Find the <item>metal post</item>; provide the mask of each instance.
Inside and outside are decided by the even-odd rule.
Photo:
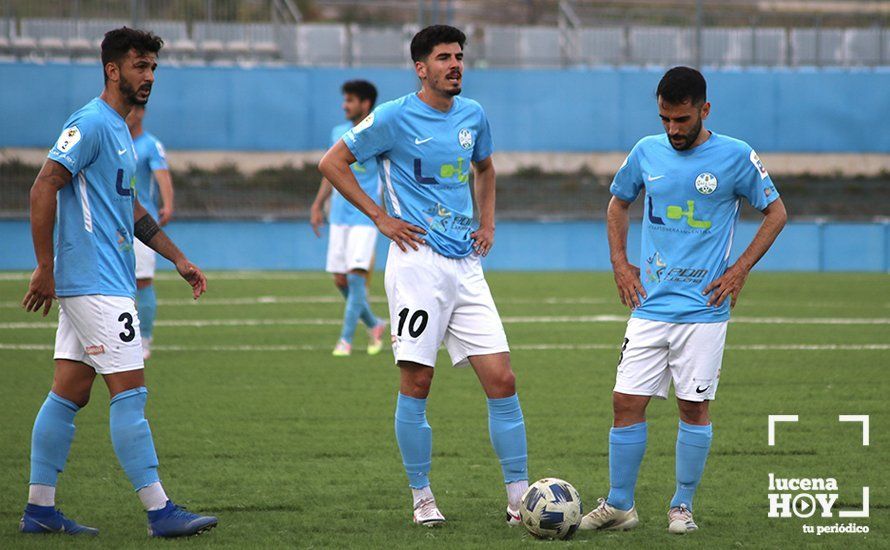
[[[439,24],[439,0],[432,0],[431,15],[432,15],[431,20],[431,24]]]
[[[703,0],[696,0],[695,43],[695,68],[701,68],[702,60],[702,36],[703,14]]]
[[[425,27],[425,0],[418,0],[418,27],[423,28]]]
[[[139,4],[140,0],[131,0],[131,24],[133,28],[138,28],[139,18]]]

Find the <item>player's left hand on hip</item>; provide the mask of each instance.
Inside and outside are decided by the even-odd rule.
[[[731,266],[723,275],[709,284],[702,293],[706,296],[710,294],[707,305],[710,306],[720,307],[728,296],[731,300],[730,308],[734,307],[748,276],[748,270]]]
[[[186,259],[184,259],[176,264],[177,272],[192,286],[194,299],[198,299],[207,289],[207,282],[206,277],[199,268]]]
[[[484,257],[487,255],[493,246],[494,242],[494,228],[486,227],[481,227],[470,235],[474,242],[473,247],[476,253]]]

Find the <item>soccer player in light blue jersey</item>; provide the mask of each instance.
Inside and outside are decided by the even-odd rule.
[[[401,377],[395,415],[395,433],[414,499],[414,523],[431,526],[445,522],[430,487],[432,436],[425,412],[439,346],[444,343],[454,366],[472,365],[488,398],[490,438],[501,465],[507,492],[507,522],[518,525],[520,500],[528,485],[525,425],[516,391],[506,335],[481,267],[481,257],[487,254],[494,243],[495,180],[490,129],[485,113],[479,103],[459,96],[462,86],[464,33],[453,27],[435,24],[420,31],[412,40],[410,49],[422,90],[378,106],[373,113],[349,131],[327,153],[318,166],[325,177],[351,202],[370,218],[391,241],[385,275],[394,353]],[[361,188],[349,166],[357,161],[364,163],[375,157],[384,186],[385,212]],[[470,184],[472,170],[479,221],[475,221]]]
[[[115,454],[148,514],[149,532],[152,536],[167,537],[198,534],[217,525],[217,518],[190,513],[170,502],[161,483],[152,434],[144,414],[147,396],[140,337],[140,321],[135,306],[134,238],[140,240],[174,263],[178,272],[192,287],[195,300],[206,290],[206,276],[169,240],[133,194],[138,160],[125,118],[133,106],[148,102],[162,40],[150,33],[125,27],[107,32],[101,45],[105,87],[103,93],[70,116],[30,191],[31,225],[37,263],[22,305],[28,311],[48,313],[55,297],[59,299],[59,319],[55,345],[55,368],[52,388],[36,417],[32,433],[29,499],[19,529],[29,534],[98,534],[98,530],[66,518],[55,506],[57,477],[64,469],[75,432],[75,414],[88,403],[95,374],[102,374],[110,394],[110,432]],[[56,218],[59,226],[54,248],[53,235]]]
[[[622,347],[613,394],[614,422],[609,436],[610,492],[600,505],[582,519],[581,529],[632,529],[639,521],[634,502],[634,489],[647,442],[646,408],[652,396],[665,400],[672,380],[680,414],[676,450],[676,491],[669,505],[669,532],[681,534],[698,528],[692,516],[694,494],[700,482],[713,436],[708,406],[715,397],[719,379],[728,320],[751,269],[768,250],[787,221],[784,205],[762,162],[748,144],[703,128],[711,107],[706,98],[706,81],[698,71],[683,66],[668,70],[658,85],[656,99],[665,134],[644,137],[636,144],[612,181],[607,227],[612,262],[620,300],[632,310]],[[742,198],[765,215],[750,245],[731,266],[728,262]],[[626,244],[629,221],[628,207],[645,190],[640,269],[628,261]]]
[[[373,266],[377,232],[373,222],[365,215],[350,203],[323,178],[315,200],[311,208],[311,224],[316,236],[320,236],[320,228],[324,222],[324,205],[330,197],[330,230],[327,254],[326,270],[333,275],[335,285],[346,300],[343,324],[340,337],[333,351],[333,356],[350,356],[352,349],[352,341],[359,319],[367,326],[369,340],[367,350],[368,355],[377,355],[382,349],[382,339],[387,323],[376,317],[372,311],[367,296],[367,286]],[[342,85],[343,107],[348,122],[337,126],[332,130],[330,144],[335,144],[351,128],[369,115],[376,101],[377,91],[372,83],[362,80],[351,80]],[[378,201],[381,194],[381,185],[376,161],[373,157],[364,163],[356,163],[351,166],[354,175],[366,194]]]
[[[164,227],[172,217],[174,209],[174,195],[172,179],[167,162],[165,148],[158,138],[142,129],[146,109],[144,105],[134,105],[126,120],[134,143],[137,159],[136,182],[136,197],[151,216],[158,221],[159,227]],[[157,302],[153,281],[156,267],[156,252],[137,239],[134,241],[136,285],[136,304],[139,312],[141,337],[144,361],[150,358],[154,324],[156,316]]]

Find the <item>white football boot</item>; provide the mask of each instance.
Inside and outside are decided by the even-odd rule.
[[[416,524],[431,527],[441,525],[445,523],[445,518],[439,510],[437,506],[434,498],[424,498],[418,502],[413,511],[413,522]]]
[[[520,513],[518,509],[514,510],[508,505],[506,509],[506,521],[507,525],[512,526],[516,526],[522,524]]]
[[[684,503],[679,506],[671,508],[668,513],[669,521],[669,525],[668,529],[670,533],[677,534],[685,534],[689,532],[697,530],[698,526],[694,523],[692,513]]]
[[[583,530],[628,530],[638,526],[639,520],[635,506],[626,511],[620,510],[608,504],[604,498],[600,498],[598,507],[587,514],[582,519],[579,528]]]

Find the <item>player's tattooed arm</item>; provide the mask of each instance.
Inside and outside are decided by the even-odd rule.
[[[480,226],[471,236],[474,242],[473,246],[477,254],[485,257],[494,245],[495,223],[496,183],[496,175],[493,160],[489,157],[474,164],[474,182],[476,201],[480,215]]]
[[[769,249],[784,227],[787,220],[787,212],[780,197],[770,204],[763,210],[764,218],[752,241],[736,262],[725,271],[723,275],[710,283],[703,291],[703,295],[709,295],[708,306],[720,307],[727,297],[731,298],[731,308],[735,306],[750,271]]]
[[[134,206],[134,236],[151,248],[173,263],[181,276],[192,286],[194,299],[198,299],[206,291],[207,285],[206,277],[200,269],[188,260],[182,252],[161,229],[140,203],[136,199]]]
[[[63,165],[47,158],[30,191],[30,222],[37,266],[32,275],[27,292],[22,303],[23,308],[30,312],[42,311],[43,316],[48,315],[55,293],[53,269],[54,269],[53,234],[57,204],[57,191],[69,183],[72,175]]]
[[[629,208],[631,203],[613,196],[608,206],[607,215],[607,232],[610,251],[610,257],[620,300],[625,305],[633,309],[641,305],[641,296],[644,300],[647,296],[640,279],[640,269],[629,262],[627,256],[627,235],[629,223]]]
[[[319,170],[322,174],[348,201],[354,205],[374,222],[380,232],[393,241],[403,252],[407,252],[407,245],[418,251],[418,246],[425,243],[422,235],[426,233],[423,229],[396,218],[390,216],[368,195],[361,188],[349,166],[357,160],[342,139],[330,148],[319,163]]]
[[[323,177],[316,196],[310,210],[310,223],[313,231],[317,237],[321,237],[320,229],[325,220],[324,215],[324,205],[332,194],[333,188],[329,180]]]

